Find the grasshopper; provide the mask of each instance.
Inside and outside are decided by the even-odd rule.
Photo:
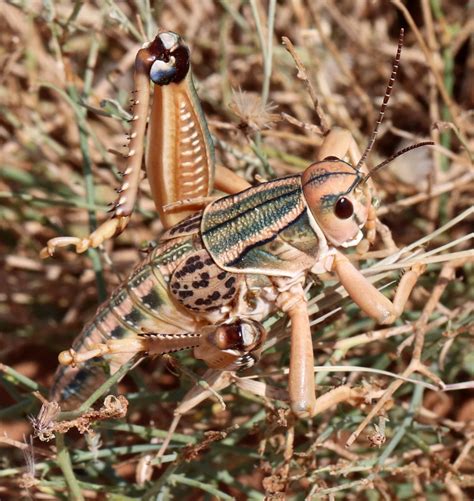
[[[57,247],[73,244],[79,252],[97,246],[126,227],[136,199],[143,157],[149,100],[149,79],[154,83],[154,94],[149,126],[146,167],[155,202],[166,229],[158,244],[100,308],[73,343],[72,348],[62,353],[50,397],[65,409],[74,408],[113,372],[137,354],[154,356],[191,348],[196,358],[204,360],[209,367],[223,371],[235,371],[249,367],[258,362],[267,333],[262,322],[277,309],[289,315],[291,326],[290,370],[288,386],[290,405],[296,417],[307,418],[317,413],[313,347],[305,293],[309,273],[334,273],[357,305],[368,315],[382,324],[389,324],[399,317],[423,267],[415,265],[403,275],[392,302],[370,284],[345,255],[342,250],[358,245],[366,228],[370,241],[374,237],[375,212],[372,202],[371,178],[374,172],[408,150],[434,143],[422,142],[400,151],[368,172],[364,163],[372,148],[388,102],[399,64],[403,40],[401,30],[395,61],[376,125],[366,148],[361,155],[350,132],[334,128],[327,135],[314,162],[301,174],[287,176],[252,186],[225,167],[214,165],[213,145],[191,76],[189,50],[179,35],[164,31],[138,52],[135,64],[135,83],[129,161],[123,173],[123,182],[112,210],[112,217],[87,238],[61,237],[50,240],[41,255],[52,255]],[[210,199],[213,186],[227,194],[220,198]]]

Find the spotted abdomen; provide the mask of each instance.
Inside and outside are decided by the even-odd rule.
[[[189,240],[177,240],[160,245],[139,265],[125,282],[117,288],[108,300],[100,306],[96,314],[73,342],[72,349],[79,354],[92,350],[98,343],[105,343],[109,340],[122,340],[145,336],[157,335],[159,339],[155,347],[157,354],[196,347],[199,343],[194,316],[176,303],[170,295],[168,285],[168,270],[195,251]],[[78,367],[60,366],[56,372],[49,399],[60,402],[62,410],[72,409],[89,397],[91,393],[122,365],[132,358],[135,353],[132,348],[130,352],[121,352],[88,360]]]
[[[187,256],[175,269],[171,277],[169,287],[171,293],[176,300],[188,309],[198,312],[208,312],[213,311],[232,302],[237,294],[241,276],[221,269],[213,260],[206,249],[202,249]]]

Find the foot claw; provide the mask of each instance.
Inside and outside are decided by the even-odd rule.
[[[60,364],[61,365],[66,366],[70,366],[75,367],[76,365],[76,353],[71,347],[71,349],[60,352],[58,356],[58,360]]]
[[[110,219],[101,224],[99,227],[86,238],[70,237],[58,237],[51,239],[47,242],[47,246],[40,251],[40,257],[43,259],[53,256],[57,248],[74,245],[77,253],[83,253],[90,248],[95,248],[99,246],[105,241],[122,232],[125,228],[129,220],[129,216],[124,216]]]
[[[47,246],[43,248],[40,252],[40,257],[43,259],[53,256],[57,248],[64,247],[70,245],[76,246],[76,252],[82,252],[87,249],[87,247],[83,250],[79,250],[80,248],[82,249],[84,244],[84,240],[88,243],[88,239],[80,239],[76,237],[58,237],[51,239],[47,242]]]

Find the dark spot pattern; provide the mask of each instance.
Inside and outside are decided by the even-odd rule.
[[[130,313],[126,314],[123,316],[123,320],[128,324],[135,327],[138,326],[143,318],[142,313],[137,309],[133,309]]]
[[[209,255],[206,249],[200,249],[193,254],[185,258],[177,267],[171,277],[170,284],[170,292],[174,298],[187,308],[193,311],[201,311],[206,312],[214,310],[233,301],[238,289],[237,285],[239,280],[238,276],[221,269],[217,266]]]
[[[235,281],[235,277],[230,277],[225,283],[225,287],[229,289],[234,285]]]
[[[226,294],[221,297],[224,299],[229,299],[233,298],[236,292],[236,288],[235,287],[231,287]]]
[[[152,289],[148,294],[144,295],[141,299],[142,304],[149,308],[154,310],[158,310],[162,302],[161,299],[156,291]]]
[[[110,337],[114,339],[121,339],[125,337],[128,332],[123,326],[119,324],[115,327],[114,327],[110,333]]]
[[[235,365],[237,366],[237,370],[244,370],[253,366],[257,361],[256,357],[252,354],[248,353],[240,357],[236,360]]]
[[[165,236],[171,237],[175,237],[196,232],[199,231],[201,223],[202,212],[200,212],[190,216],[171,228],[166,232]]]

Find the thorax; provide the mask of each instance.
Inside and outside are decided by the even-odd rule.
[[[248,317],[261,321],[274,311],[278,294],[296,282],[304,282],[310,269],[324,271],[324,259],[331,251],[324,236],[309,212],[302,193],[300,176],[289,176],[284,178],[256,186],[236,195],[224,197],[210,204],[203,212],[197,213],[165,232],[151,258],[167,281],[170,293],[179,304],[207,322],[221,322],[233,317]]]

